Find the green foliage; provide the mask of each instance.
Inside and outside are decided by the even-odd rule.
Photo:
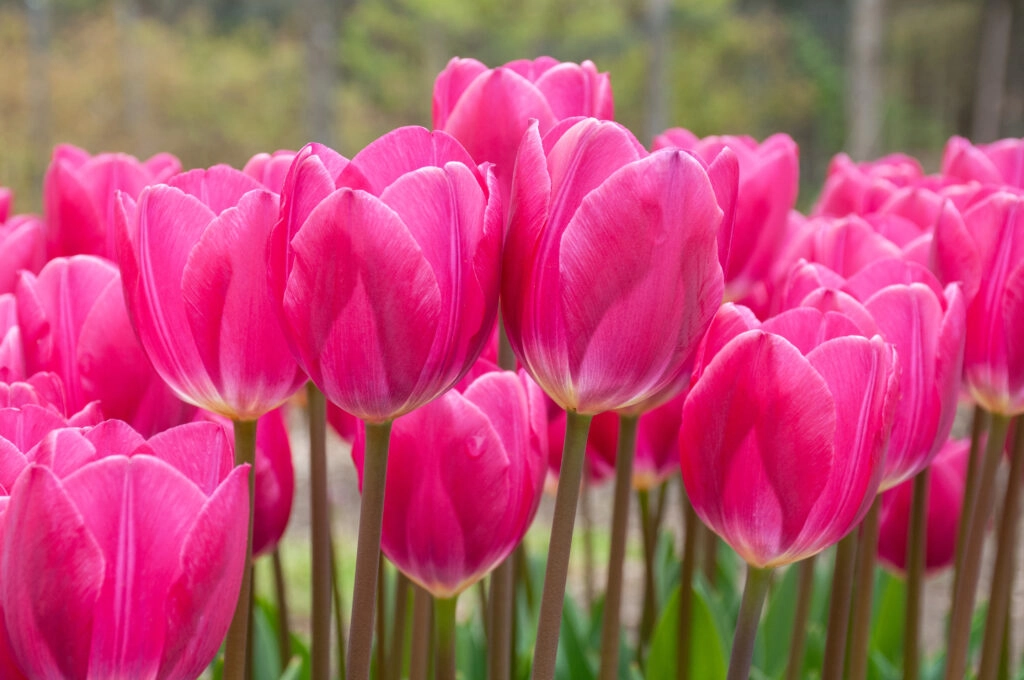
[[[689,625],[691,650],[690,661],[690,677],[710,680],[725,679],[727,670],[726,643],[710,609],[706,589],[701,583],[692,589],[693,606],[691,620]],[[678,637],[680,589],[677,587],[664,607],[653,636],[645,680],[671,680],[677,676],[677,641]]]

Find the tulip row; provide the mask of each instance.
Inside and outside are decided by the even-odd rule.
[[[815,555],[838,543],[821,677],[866,678],[875,556],[908,573],[904,677],[917,677],[922,573],[957,560],[945,678],[965,677],[981,552],[1011,418],[1024,411],[1024,351],[1015,336],[1024,325],[1024,139],[979,146],[952,138],[939,175],[925,175],[914,159],[898,155],[863,164],[838,155],[811,215],[796,213],[798,151],[789,136],[700,138],[682,129],[668,130],[647,150],[613,115],[610,79],[595,68],[542,58],[490,69],[473,60],[454,59],[435,81],[433,129],[394,129],[349,159],[322,145],[254,157],[241,171],[223,165],[186,171],[167,153],[147,161],[59,146],[46,176],[44,217],[9,216],[10,194],[0,193],[0,676],[14,678],[194,678],[210,664],[226,635],[223,678],[242,679],[250,656],[251,555],[273,551],[291,512],[292,458],[279,407],[310,380],[313,608],[311,678],[328,678],[332,592],[323,421],[351,440],[362,496],[346,677],[370,677],[381,553],[435,602],[436,678],[456,678],[455,599],[490,573],[488,678],[510,678],[515,592],[511,557],[534,519],[547,478],[558,486],[531,663],[533,679],[555,678],[580,485],[614,477],[610,556],[602,611],[598,677],[610,680],[647,652],[658,604],[654,586],[658,522],[648,498],[681,468],[687,530],[679,581],[676,671],[685,678],[698,654],[687,631],[701,604],[694,581],[698,519],[748,564],[727,677],[751,676],[758,622],[774,569],[796,562],[812,575]],[[993,678],[1004,640],[1024,450],[1014,447],[979,672]],[[621,660],[623,566],[632,488],[640,491],[648,585],[637,649]],[[972,441],[949,439],[959,405],[977,404]],[[798,613],[787,678],[804,668]],[[427,663],[413,645],[412,677],[426,677]]]

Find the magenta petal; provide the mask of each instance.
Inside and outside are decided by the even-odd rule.
[[[468,87],[480,74],[488,71],[487,66],[474,59],[461,59],[454,56],[448,63],[446,68],[436,77],[433,92],[432,113],[433,129],[445,129],[448,118],[464,92]]]
[[[245,194],[236,207],[226,209],[209,224],[190,254],[182,275],[182,289],[185,311],[198,353],[206,373],[217,390],[218,399],[202,406],[233,418],[252,420],[277,406],[300,386],[304,379],[291,355],[270,296],[265,259],[267,239],[277,217],[278,199],[273,193],[261,190]]]
[[[394,211],[365,192],[342,189],[321,203],[294,239],[295,261],[284,300],[284,312],[296,334],[309,338],[300,362],[332,402],[355,415],[369,420],[385,420],[416,406],[426,396],[415,392],[422,368],[427,363],[440,320],[441,300],[435,276],[421,249]],[[395,293],[394,282],[403,281],[401,294]],[[320,361],[326,353],[331,361]]]
[[[226,478],[233,466],[233,445],[223,427],[218,424],[210,422],[195,422],[172,428],[154,436],[148,442],[153,454],[179,471],[199,487],[204,494],[212,495],[217,486]],[[195,455],[198,450],[203,455]]]
[[[693,387],[683,407],[680,443],[682,474],[690,500],[700,517],[750,564],[761,567],[794,561],[808,555],[792,548],[821,496],[834,467],[835,403],[824,380],[789,342],[762,331],[749,331],[738,336],[717,355]]]
[[[168,182],[169,186],[176,188],[186,194],[193,196],[210,209],[217,216],[225,210],[236,205],[247,192],[264,189],[260,182],[240,171],[227,165],[215,165],[208,169],[195,169],[175,176]]]
[[[730,273],[739,266],[733,264],[731,254],[735,224],[737,217],[737,200],[740,177],[740,167],[735,153],[726,146],[709,164],[707,171],[723,214],[718,233],[718,255],[723,271]],[[742,234],[744,241],[757,242],[748,234]],[[747,257],[743,256],[742,262],[746,262]]]
[[[58,159],[55,152],[55,157],[44,178],[44,207],[45,221],[49,225],[48,248],[50,257],[68,256],[78,253],[102,253],[106,245],[106,238],[98,207],[94,205],[91,195],[77,175],[77,167]]]
[[[569,354],[574,393],[556,398],[586,414],[622,408],[644,399],[660,389],[670,374],[674,374],[695,348],[722,300],[723,280],[717,255],[716,236],[721,215],[712,186],[699,162],[684,151],[664,150],[622,168],[584,200],[562,237],[560,268],[567,335],[571,340]],[[662,303],[666,298],[674,301],[669,307]]]
[[[609,79],[608,74],[599,74],[591,61],[578,65],[569,61],[556,64],[542,73],[533,83],[545,97],[556,119],[563,119],[575,116],[590,116],[603,119],[612,119],[612,106]]]
[[[44,467],[32,466],[20,478],[5,517],[0,586],[3,596],[5,621],[13,649],[21,667],[30,677],[84,680],[89,676],[95,609],[103,585],[105,562],[99,545],[86,526],[83,518],[53,473]]]
[[[1024,267],[1018,267],[1008,279],[1002,306],[1002,313],[1005,335],[1007,339],[1006,368],[1008,379],[1008,399],[1011,411],[1015,413],[1024,412],[1024,348],[1021,341],[1021,335],[1024,330]]]
[[[230,623],[238,596],[245,561],[249,466],[243,465],[236,468],[204,505],[184,541],[180,543],[174,578],[166,592],[166,602],[162,610],[166,617],[168,632],[160,667],[160,678],[195,678],[213,660]]]

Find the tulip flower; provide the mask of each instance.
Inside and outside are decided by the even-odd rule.
[[[42,221],[32,215],[20,215],[5,220],[0,217],[0,294],[13,292],[19,273],[23,270],[35,273],[39,271],[45,262],[46,255],[45,226]]]
[[[735,321],[713,325],[697,358],[694,383],[683,407],[680,441],[682,473],[690,501],[700,518],[754,567],[763,568],[794,562],[819,552],[842,538],[865,514],[879,488],[898,389],[894,351],[879,338],[859,337],[856,322],[841,314],[809,308],[792,309],[761,324],[724,306],[721,316]]]
[[[722,262],[726,284],[726,298],[736,300],[745,298],[771,274],[775,259],[785,239],[788,215],[796,200],[799,181],[798,147],[787,134],[775,134],[761,143],[747,136],[713,136],[700,139],[685,129],[674,127],[654,139],[653,150],[674,146],[693,151],[709,164],[727,146],[738,156],[739,177],[732,239],[727,261]]]
[[[98,257],[82,255],[52,260],[36,275],[22,273],[16,292],[18,323],[27,372],[52,371],[63,380],[68,412],[75,412],[97,400],[105,417],[125,420],[147,436],[189,420],[195,411],[179,401],[152,369],[131,327],[125,306],[121,280],[117,268],[109,262]]]
[[[496,315],[498,284],[497,274],[502,235],[501,212],[490,171],[480,172],[468,154],[448,134],[410,127],[398,129],[372,143],[348,162],[316,144],[305,147],[296,159],[282,195],[282,219],[274,231],[271,255],[273,289],[299,363],[331,402],[363,420],[382,423],[413,410],[447,390],[469,369],[490,337]]]
[[[942,174],[965,182],[971,181],[1024,189],[1024,139],[1007,138],[988,144],[972,145],[970,141],[955,135],[947,142],[942,161]]]
[[[895,190],[920,180],[924,176],[920,164],[915,158],[902,154],[894,154],[872,161],[857,163],[853,161],[843,152],[834,157],[830,163],[824,188],[813,211],[814,216],[826,216],[841,217],[851,214],[863,215],[874,211],[884,203]]]
[[[17,312],[16,299],[12,293],[0,293],[0,381],[8,382],[21,379],[26,376],[25,363],[21,342],[20,330],[17,325]]]
[[[0,187],[0,223],[5,222],[9,215],[11,205],[13,201],[13,194],[11,190],[4,187]]]
[[[967,209],[960,219],[945,219],[937,226],[933,249],[935,271],[943,282],[962,281],[968,303],[965,360],[965,381],[975,401],[989,411],[1008,416],[1024,413],[1024,348],[1019,340],[1024,327],[1024,197],[1007,192],[997,192]]]
[[[157,372],[182,400],[236,420],[251,421],[278,406],[306,381],[291,355],[268,292],[265,245],[278,214],[278,196],[241,172],[223,165],[206,170],[194,170],[174,177],[169,184],[149,187],[140,194],[137,207],[125,194],[121,194],[118,251],[128,309],[141,343]]]
[[[82,432],[59,430],[46,442],[48,459],[29,465],[16,481],[3,521],[0,592],[11,649],[25,675],[35,678],[193,678],[199,675],[216,654],[231,617],[239,589],[246,544],[247,466],[232,469],[229,445],[220,428],[212,424],[185,425],[159,434],[147,442],[123,424],[113,423]]]
[[[546,468],[546,418],[542,392],[526,375],[494,370],[475,379],[461,392],[454,389],[427,405],[393,422],[386,490],[382,550],[397,567],[437,598],[450,598],[464,591],[509,555],[522,538],[533,519],[540,500]],[[357,469],[362,473],[366,437],[360,431],[352,452]]]
[[[71,145],[64,144],[56,146],[44,180],[44,217],[49,231],[48,240],[49,258],[79,254],[94,254],[113,260],[115,256],[114,225],[116,192],[121,191],[135,199],[145,186],[166,181],[182,169],[179,160],[168,153],[160,153],[143,162],[127,154],[102,153],[91,157],[86,151]]]
[[[491,70],[475,59],[453,58],[435,80],[433,99],[433,127],[446,132],[457,138],[476,161],[494,163],[504,205],[508,197],[516,155],[522,136],[531,120],[536,120],[542,135],[560,121],[570,117],[585,116],[611,120],[613,116],[613,99],[608,73],[599,73],[590,60],[579,64],[558,61],[549,57],[541,57],[535,60],[517,60]]]
[[[279,194],[282,190],[287,174],[297,152],[286,150],[278,150],[271,154],[261,153],[255,155],[247,162],[241,171],[260,182],[272,191]]]
[[[925,565],[926,570],[932,573],[953,565],[955,553],[955,541],[965,490],[969,444],[969,440],[950,440],[942,448],[932,462],[929,473]],[[883,565],[901,573],[907,570],[907,550],[913,487],[911,479],[882,494],[878,556]]]
[[[723,279],[718,257],[717,230],[722,217],[713,182],[719,167],[735,167],[735,156],[726,150],[714,161],[711,172],[689,153],[669,148],[648,155],[628,131],[614,123],[585,119],[565,122],[541,140],[537,125],[531,127],[521,146],[513,188],[510,223],[503,264],[503,316],[508,337],[519,361],[560,407],[587,415],[621,409],[645,401],[676,380],[722,299]]]

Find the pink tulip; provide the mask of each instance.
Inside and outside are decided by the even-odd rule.
[[[21,345],[20,330],[17,325],[17,309],[15,296],[10,293],[1,293],[0,298],[0,381],[8,382],[23,379],[26,375],[24,355]]]
[[[538,387],[522,373],[495,371],[478,377],[462,393],[454,390],[394,422],[391,436],[383,521],[382,550],[403,573],[438,598],[452,598],[479,580],[511,553],[531,524],[540,500],[546,466],[546,423],[543,396]],[[361,430],[353,449],[353,459],[361,476],[365,442]]]
[[[292,357],[269,292],[266,268],[266,245],[278,213],[278,197],[249,176],[226,166],[215,166],[208,170],[195,170],[174,177],[168,185],[151,186],[141,193],[137,207],[122,193],[118,249],[126,299],[134,328],[156,371],[182,400],[237,420],[253,420],[281,404],[306,381]]]
[[[255,486],[252,553],[254,557],[271,553],[277,546],[287,527],[291,513],[294,494],[294,470],[284,407],[279,407],[260,417],[257,424],[254,468]],[[217,414],[200,410],[197,414],[197,420],[216,422],[223,427],[227,436],[232,437],[232,426],[229,420]]]
[[[193,411],[174,396],[150,365],[131,327],[125,307],[120,276],[114,264],[97,257],[81,255],[51,260],[36,277],[24,272],[17,287],[17,310],[21,339],[27,372],[52,371],[63,380],[68,412],[74,412],[97,400],[105,417],[125,420],[144,434],[152,434],[190,419]]]
[[[92,157],[85,151],[71,145],[64,144],[56,146],[44,182],[45,221],[49,230],[48,245],[50,258],[80,254],[100,255],[112,260],[115,254],[114,225],[116,191],[123,191],[132,198],[136,198],[145,186],[166,181],[182,169],[178,159],[167,153],[158,154],[143,162],[127,154],[104,153]]]
[[[934,269],[944,282],[962,281],[968,303],[965,360],[965,381],[976,402],[991,412],[1009,415],[1024,413],[1024,345],[1019,341],[1024,328],[1024,196],[999,191],[967,209],[961,219],[943,220],[936,229],[933,252]]]
[[[23,270],[35,273],[41,269],[46,259],[45,227],[42,221],[31,215],[21,215],[4,220],[0,218],[0,294],[13,292],[19,273]]]
[[[13,195],[11,190],[4,187],[0,187],[0,224],[6,221],[9,215],[11,205],[13,201]]]
[[[286,150],[278,150],[271,154],[261,153],[254,155],[245,165],[242,171],[255,179],[274,192],[280,194],[283,188],[287,174],[297,152]]]
[[[762,568],[791,563],[815,554],[838,541],[863,518],[878,491],[898,388],[894,351],[879,338],[870,339],[848,334],[857,324],[838,313],[806,308],[790,310],[758,327],[750,312],[738,312],[726,305],[705,339],[695,367],[695,381],[683,407],[680,440],[682,474],[688,496],[700,518],[750,564]]]
[[[613,99],[608,74],[599,72],[589,60],[579,64],[558,61],[549,57],[541,57],[533,61],[517,60],[491,70],[477,60],[453,58],[435,80],[433,100],[433,127],[451,134],[459,140],[476,161],[494,163],[504,204],[508,196],[517,149],[530,120],[536,120],[542,136],[559,121],[570,117],[585,116],[611,120],[613,116]]]
[[[934,572],[952,565],[955,557],[955,542],[965,490],[969,445],[969,440],[950,440],[942,448],[930,466],[928,490],[927,527],[925,569]],[[908,537],[913,493],[913,480],[909,480],[884,493],[881,498],[878,556],[882,564],[902,573],[906,570]]]
[[[560,407],[588,414],[627,408],[658,395],[663,402],[675,395],[665,388],[678,384],[693,350],[721,302],[724,287],[717,236],[723,213],[716,197],[716,184],[737,177],[735,155],[726,149],[708,168],[686,151],[668,148],[649,155],[623,126],[594,119],[563,122],[541,140],[537,125],[531,126],[520,149],[512,192],[509,227],[502,271],[502,309],[508,338],[521,364]]]
[[[894,191],[920,180],[924,176],[920,164],[915,158],[902,154],[894,154],[872,161],[857,163],[853,161],[843,152],[832,159],[828,169],[825,185],[814,210],[813,215],[841,217],[851,214],[863,215],[874,211],[885,202]]]
[[[491,336],[496,315],[503,216],[491,172],[478,170],[470,155],[448,134],[408,126],[391,132],[363,149],[350,163],[328,149],[314,144],[303,149],[294,162],[282,195],[282,219],[274,230],[270,254],[272,286],[298,362],[331,402],[363,420],[381,423],[413,410],[446,391],[469,369]]]
[[[192,424],[169,430],[147,441],[122,423],[112,421],[88,430],[58,430],[41,444],[37,460],[22,473],[12,491],[2,530],[0,595],[12,651],[27,676],[35,678],[193,678],[199,675],[215,655],[231,619],[240,586],[246,543],[247,465],[232,469],[230,446],[221,429],[213,424]]]
[[[942,161],[942,171],[944,175],[966,182],[971,181],[1024,189],[1024,139],[1007,138],[988,144],[973,146],[970,141],[954,135],[947,143]]]
[[[786,134],[776,134],[759,143],[748,136],[713,136],[700,139],[682,128],[674,128],[656,137],[653,146],[655,150],[673,146],[694,151],[708,164],[727,146],[738,156],[739,178],[732,239],[727,262],[722,262],[726,283],[726,298],[743,299],[770,274],[777,254],[786,234],[788,215],[796,200],[799,181],[798,145]]]

